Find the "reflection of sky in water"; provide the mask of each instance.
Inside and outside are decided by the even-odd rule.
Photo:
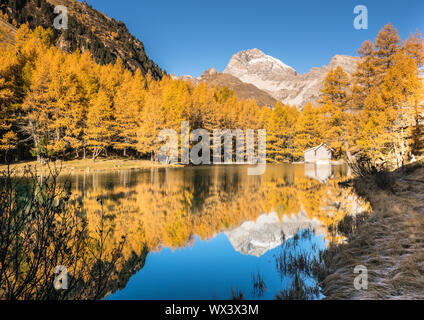
[[[97,198],[104,197],[106,211],[114,216],[115,233],[110,245],[114,245],[113,240],[128,232],[125,262],[131,263],[131,252],[136,252],[143,261],[142,247],[151,248],[163,247],[161,251],[148,253],[144,265],[135,264],[118,271],[125,281],[130,276],[128,283],[119,283],[125,288],[110,295],[107,299],[231,299],[231,289],[242,292],[244,299],[274,299],[276,294],[292,285],[294,275],[284,275],[282,280],[277,267],[276,258],[282,251],[296,256],[297,251],[313,255],[326,248],[324,236],[329,240],[326,228],[340,220],[350,209],[348,193],[341,192],[335,180],[346,175],[345,167],[341,166],[306,164],[267,165],[266,173],[262,176],[248,176],[246,166],[216,166],[134,171],[124,171],[72,176],[74,193],[82,196],[82,201],[92,224],[96,223],[96,214],[100,209]],[[260,298],[254,294],[254,278],[259,274],[268,287]],[[295,247],[294,235],[301,229],[315,230],[315,234],[307,238],[300,237]],[[314,284],[314,281],[301,277],[305,284]],[[216,234],[208,241],[201,240]],[[261,214],[265,209],[269,214]],[[135,269],[142,267],[134,275]]]
[[[325,249],[326,245],[323,236],[299,237],[297,241],[297,246],[292,246],[294,239],[288,239],[285,244],[268,251],[260,257],[245,255],[235,251],[225,234],[221,233],[209,241],[202,241],[197,237],[192,247],[188,246],[180,250],[165,248],[158,252],[149,253],[146,259],[145,266],[132,277],[127,284],[125,289],[111,295],[106,299],[175,299],[180,300],[189,299],[231,299],[231,288],[240,290],[243,294],[245,299],[258,299],[253,292],[253,275],[260,272],[267,287],[261,299],[274,299],[276,293],[291,284],[291,277],[285,276],[282,281],[277,269],[275,258],[282,250],[292,250],[292,252],[316,252],[320,249]]]

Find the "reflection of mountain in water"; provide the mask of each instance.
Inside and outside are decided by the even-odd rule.
[[[235,250],[243,254],[251,255],[259,257],[268,251],[280,245],[286,240],[295,236],[301,230],[305,229],[312,230],[316,232],[320,232],[320,222],[315,219],[310,220],[303,211],[298,215],[284,216],[281,221],[273,210],[270,214],[261,214],[256,221],[247,221],[243,223],[238,227],[225,233]]]

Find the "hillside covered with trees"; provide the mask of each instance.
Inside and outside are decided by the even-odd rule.
[[[159,81],[149,73],[145,77],[140,69],[133,73],[126,69],[123,61],[118,58],[115,63],[100,65],[89,51],[65,53],[53,45],[55,36],[51,30],[38,27],[33,31],[24,23],[17,32],[14,46],[9,46],[0,52],[0,148],[4,161],[32,158],[71,159],[117,156],[134,158],[156,156],[161,144],[158,139],[159,130],[170,128],[180,132],[181,121],[189,120],[191,129],[203,128],[211,132],[215,129],[267,129],[267,160],[275,162],[301,160],[304,150],[325,142],[335,150],[338,157],[349,156],[360,153],[374,161],[384,161],[400,167],[411,156],[423,152],[423,97],[422,74],[424,63],[424,48],[422,36],[418,33],[402,41],[394,27],[388,23],[379,33],[374,41],[366,41],[359,50],[361,58],[356,72],[351,77],[340,68],[332,70],[326,78],[319,103],[315,105],[308,103],[300,113],[295,106],[282,105],[279,101],[273,108],[258,106],[254,100],[239,100],[229,88],[211,87],[204,83],[196,84],[165,76]]]
[[[143,43],[130,33],[123,22],[117,21],[94,9],[85,2],[80,2],[76,0],[57,1],[53,0],[9,0],[0,2],[0,11],[6,20],[17,27],[27,23],[31,31],[40,26],[47,28],[53,28],[53,22],[55,18],[54,9],[56,5],[65,5],[68,9],[68,30],[59,30],[53,29],[52,42],[63,51],[70,53],[80,50],[81,52],[90,51],[95,62],[101,64],[115,63],[117,59],[121,59],[124,66],[133,72],[139,69],[144,76],[150,71],[153,78],[160,79],[164,73],[147,55]]]

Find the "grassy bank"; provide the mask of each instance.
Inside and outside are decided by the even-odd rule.
[[[333,247],[325,254],[328,267],[328,274],[322,282],[323,293],[329,299],[424,299],[424,166],[421,162],[404,167],[387,175],[387,188],[379,188],[375,177],[359,178],[352,182],[358,194],[370,202],[373,209],[372,214],[352,222],[350,230],[347,234],[348,239],[346,244]],[[363,264],[368,270],[368,289],[359,291],[354,288],[354,278],[359,275],[354,273],[354,267]]]
[[[86,159],[86,160],[59,161],[49,165],[59,167],[61,173],[68,173],[95,172],[119,170],[140,169],[145,169],[167,167],[177,167],[180,165],[166,165],[148,160],[132,160],[120,159],[104,160],[100,159],[95,161]],[[36,161],[32,161],[30,162],[24,162],[11,164],[11,168],[13,168],[17,174],[24,172],[25,167],[29,166],[36,167],[40,170],[48,170],[48,165],[40,165],[40,163]],[[6,165],[0,165],[0,171],[8,169]]]

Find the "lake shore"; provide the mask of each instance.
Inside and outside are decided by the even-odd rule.
[[[409,165],[388,174],[390,185],[384,190],[378,187],[374,177],[357,178],[352,183],[354,188],[359,195],[369,202],[373,210],[371,214],[362,216],[352,223],[347,234],[347,243],[331,247],[325,254],[325,259],[328,269],[325,277],[321,284],[326,299],[424,299],[424,166],[422,162]],[[368,289],[358,290],[354,289],[354,280],[360,273],[354,274],[354,268],[360,265],[365,266],[368,271]]]
[[[60,174],[81,173],[85,172],[88,173],[109,171],[113,171],[137,169],[166,168],[172,168],[183,167],[186,165],[180,164],[162,164],[158,162],[153,162],[149,160],[112,159],[99,159],[95,161],[91,159],[81,159],[79,160],[71,160],[50,162],[50,167],[54,168],[55,165],[60,170]],[[23,161],[10,164],[10,168],[14,170],[14,173],[18,175],[23,174],[26,167],[36,168],[45,172],[49,171],[48,165],[42,165],[36,161]],[[334,165],[341,165],[346,163],[342,160],[334,160],[328,163]],[[7,171],[7,165],[4,164],[0,164],[0,171]],[[305,164],[305,162],[292,162],[292,164]]]
[[[166,168],[179,167],[182,165],[162,164],[158,162],[153,162],[149,160],[139,160],[117,159],[101,159],[94,161],[90,159],[84,159],[86,160],[81,160],[59,161],[50,163],[49,166],[53,168],[55,167],[59,170],[61,174],[77,173],[81,173],[85,172],[90,173],[95,172],[139,169]],[[38,170],[47,171],[49,170],[47,165],[42,165],[36,161],[32,161],[28,162],[13,163],[9,167],[14,170],[14,173],[18,175],[24,173],[25,168],[29,166]],[[0,171],[4,171],[7,170],[7,165],[0,165]]]

